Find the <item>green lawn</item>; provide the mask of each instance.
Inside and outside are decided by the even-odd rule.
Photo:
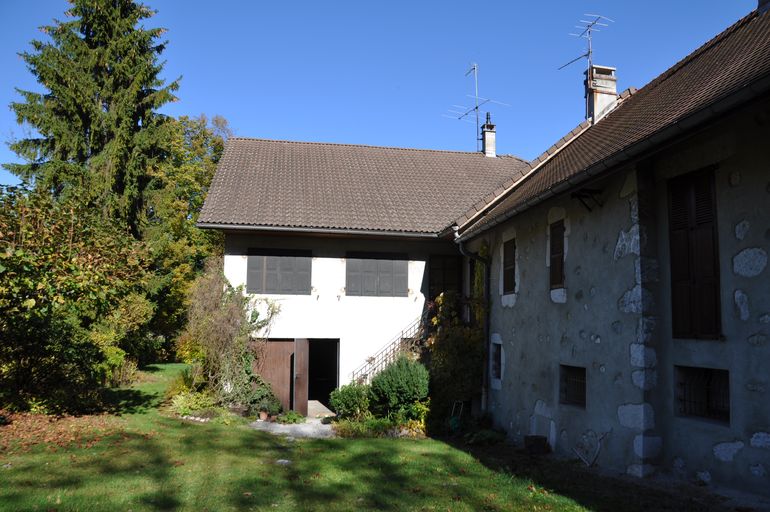
[[[155,365],[139,385],[116,393],[115,399],[124,414],[115,432],[88,443],[76,443],[64,449],[41,444],[25,451],[12,448],[0,453],[0,510],[253,510],[320,510],[324,511],[365,510],[643,510],[679,510],[707,509],[689,497],[637,489],[632,483],[608,481],[591,475],[584,476],[577,465],[547,460],[531,461],[507,448],[482,451],[475,456],[437,440],[313,440],[292,442],[249,429],[243,424],[220,425],[187,423],[167,416],[158,410],[165,387],[181,365]],[[275,464],[278,459],[290,459],[290,466]]]

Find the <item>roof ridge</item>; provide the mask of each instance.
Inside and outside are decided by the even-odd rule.
[[[461,227],[469,222],[490,205],[498,200],[536,173],[536,171],[554,156],[583,134],[592,126],[589,120],[584,120],[548,149],[534,160],[528,162],[529,170],[516,180],[509,178],[499,184],[491,193],[494,196],[488,199],[489,195],[485,196],[462,215],[462,216],[455,220],[455,224]],[[629,89],[622,94],[633,94]]]
[[[238,140],[262,142],[294,144],[301,145],[334,146],[363,148],[423,152],[448,153],[456,154],[484,156],[483,152],[471,151],[448,150],[425,148],[414,148],[394,146],[388,146],[364,144],[339,143],[333,142],[303,141],[276,139],[270,139],[254,137],[233,136],[228,138],[228,141],[233,140]],[[528,161],[515,155],[501,154],[496,158],[511,158],[516,159],[524,163],[529,163]]]
[[[707,41],[677,62],[672,66],[639,89],[639,92],[652,89],[672,76],[681,69],[704,54],[737,30],[758,16],[758,10],[753,10],[745,16],[737,21],[732,25]]]

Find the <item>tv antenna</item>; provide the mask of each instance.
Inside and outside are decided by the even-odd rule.
[[[473,73],[474,85],[474,95],[466,95],[474,100],[474,106],[470,107],[462,105],[452,105],[453,109],[448,109],[449,114],[443,114],[443,117],[464,121],[470,123],[474,122],[467,118],[473,113],[475,113],[476,139],[476,150],[480,151],[480,107],[488,103],[509,107],[511,105],[501,102],[479,96],[478,77],[478,63],[472,63],[465,75],[466,77]]]
[[[584,14],[583,16],[587,18],[586,20],[582,19],[580,21],[581,25],[576,25],[575,28],[580,29],[580,33],[569,33],[570,36],[586,39],[588,45],[585,53],[575,58],[558,68],[559,71],[583,58],[587,58],[587,68],[590,74],[591,67],[593,63],[593,45],[592,43],[593,33],[602,31],[598,27],[606,27],[610,26],[606,22],[614,23],[614,20],[604,16],[596,14]]]

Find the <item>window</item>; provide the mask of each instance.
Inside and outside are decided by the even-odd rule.
[[[689,174],[670,180],[669,185],[669,226],[671,274],[672,329],[674,338],[696,338],[715,339],[721,336],[721,316],[716,221],[713,170],[708,170]]]
[[[311,291],[311,278],[312,256],[309,251],[286,251],[264,250],[251,250],[248,255],[247,266],[247,280],[246,289],[247,293],[303,295],[309,295]]]
[[[432,300],[443,292],[452,292],[459,293],[461,290],[461,258],[454,256],[440,256],[434,255],[430,256],[429,267],[429,299]]]
[[[679,415],[692,416],[706,418],[728,423],[730,419],[730,407],[729,374],[728,370],[677,366],[675,370],[676,380],[676,397]]]
[[[408,293],[408,258],[404,255],[394,255],[350,253],[346,261],[346,296],[367,296],[406,297]]]
[[[503,245],[503,294],[510,294],[515,293],[516,284],[515,267],[516,248],[515,239],[507,240]]]
[[[491,343],[491,375],[492,379],[497,380],[502,379],[502,343]]]
[[[550,253],[549,257],[550,265],[550,289],[564,288],[564,239],[565,231],[564,220],[560,220],[550,225]]]
[[[560,365],[560,403],[565,404],[574,405],[585,408],[586,404],[586,369],[582,367],[577,367],[564,365]]]

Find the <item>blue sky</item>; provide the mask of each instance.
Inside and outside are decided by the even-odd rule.
[[[584,13],[601,13],[616,22],[595,37],[595,63],[617,67],[619,90],[643,85],[757,6],[755,0],[703,0],[699,2],[590,0],[560,0],[548,2],[514,2],[498,0],[481,2],[392,0],[387,2],[245,1],[152,0],[145,3],[160,12],[146,24],[168,28],[165,78],[182,77],[179,101],[163,109],[169,115],[219,114],[228,119],[237,136],[473,151],[476,147],[475,125],[441,117],[454,104],[470,105],[474,82],[464,75],[472,62],[478,63],[480,94],[511,105],[490,108],[498,131],[498,152],[533,158],[583,119],[582,78],[583,62],[557,72],[557,67],[583,52],[583,42],[567,35]],[[17,53],[29,48],[29,40],[43,36],[36,28],[62,16],[68,4],[63,0],[1,1],[0,12],[0,162],[17,161],[5,142],[25,134],[6,105],[19,98],[13,88],[39,89]],[[15,177],[0,169],[0,183],[15,183]]]

